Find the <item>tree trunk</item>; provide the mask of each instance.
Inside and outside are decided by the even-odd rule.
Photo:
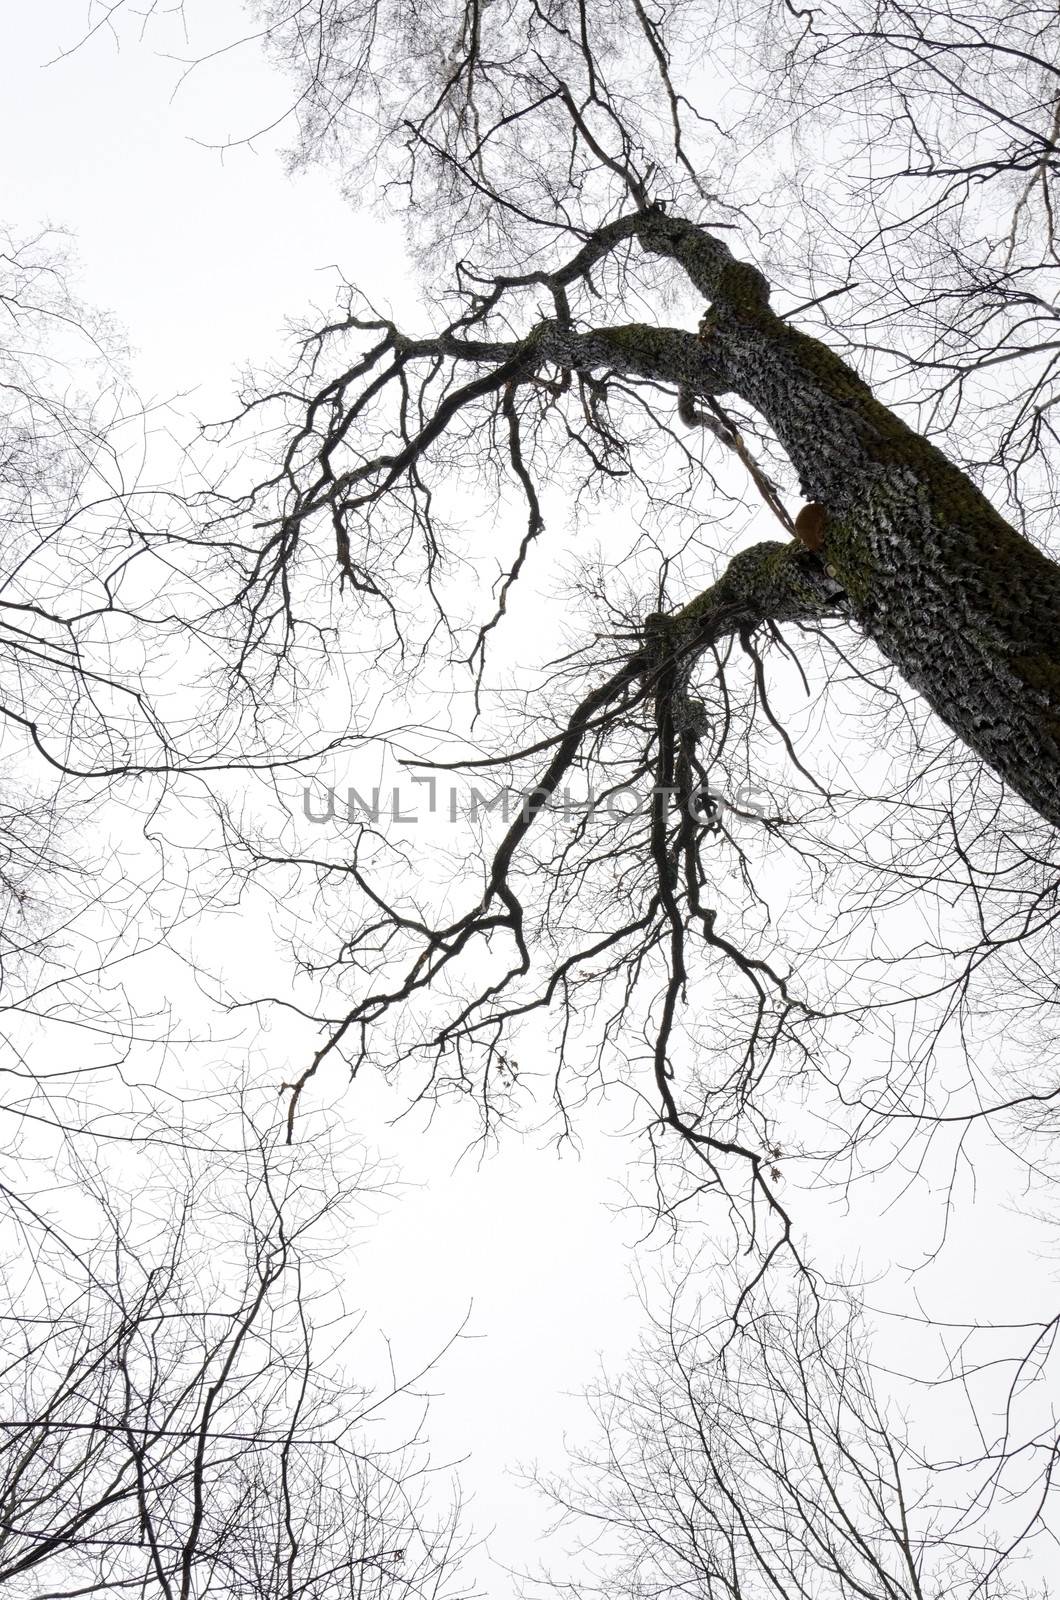
[[[643,248],[676,259],[711,304],[700,335],[640,325],[579,334],[555,322],[537,331],[538,350],[549,359],[583,369],[605,365],[674,383],[693,395],[734,393],[764,416],[798,472],[804,495],[827,508],[824,547],[812,562],[846,594],[845,611],[946,723],[1046,820],[1060,826],[1060,568],[1006,522],[965,474],[873,397],[867,385],[829,348],[787,324],[768,307],[768,284],[755,268],[735,261],[725,245],[692,224],[654,212],[641,216],[635,230]],[[758,577],[752,551],[738,557],[748,612],[761,600],[761,618],[800,615],[798,597],[777,591],[780,572],[805,585],[805,561],[778,562],[783,546],[761,546]],[[819,614],[827,587],[816,581],[805,614]],[[717,586],[683,613],[689,618],[708,609]]]

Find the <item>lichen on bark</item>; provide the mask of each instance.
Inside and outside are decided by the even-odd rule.
[[[710,393],[735,392],[765,418],[799,476],[802,493],[828,508],[828,530],[820,560],[846,592],[849,616],[970,748],[979,754],[1048,821],[1060,826],[1060,567],[1008,523],[967,475],[873,395],[865,381],[831,349],[775,315],[756,285],[762,276],[753,267],[742,273],[719,239],[705,248],[694,225],[666,218],[643,242],[649,250],[672,255],[711,298],[710,334],[704,354]],[[756,556],[758,585],[768,607],[766,574],[775,555]],[[674,372],[674,379],[695,388],[695,376]],[[743,571],[744,552],[733,564],[733,582]],[[782,584],[775,604],[787,603]],[[726,586],[727,574],[706,595]]]

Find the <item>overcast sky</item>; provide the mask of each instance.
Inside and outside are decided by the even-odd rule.
[[[416,301],[396,228],[351,210],[323,171],[289,176],[269,136],[221,155],[208,144],[254,131],[284,100],[252,49],[192,73],[175,93],[180,67],[145,48],[118,49],[105,29],[68,57],[56,60],[85,30],[84,0],[54,0],[11,12],[0,66],[5,220],[20,233],[44,223],[69,229],[76,241],[81,294],[119,319],[132,349],[132,375],[144,401],[169,402],[186,418],[223,413],[241,363],[276,355],[285,318],[331,300],[336,262],[395,312],[414,317]],[[398,1102],[368,1088],[346,1102],[356,1125],[399,1157],[411,1190],[366,1239],[350,1297],[411,1365],[445,1341],[472,1305],[469,1335],[438,1374],[432,1429],[438,1459],[470,1456],[461,1471],[479,1531],[499,1528],[493,1551],[505,1565],[532,1561],[537,1512],[505,1477],[505,1468],[536,1458],[557,1465],[564,1429],[577,1432],[581,1416],[568,1397],[591,1379],[601,1357],[617,1366],[639,1324],[630,1247],[641,1231],[636,1216],[615,1212],[633,1146],[613,1128],[586,1134],[583,1155],[557,1154],[544,1138],[510,1145],[485,1162],[461,1158],[466,1134],[459,1124],[386,1128]],[[1012,1220],[987,1178],[947,1266],[951,1311],[959,1315],[962,1272],[1003,1276],[1007,1269],[1006,1236]],[[838,1253],[868,1259],[893,1218],[878,1219],[873,1240],[838,1213],[832,1220]],[[917,1246],[913,1224],[885,1253],[909,1266]],[[239,15],[227,0],[213,7],[218,38]]]
[[[22,7],[10,18],[0,62],[0,115],[6,152],[2,216],[19,233],[46,222],[75,236],[81,295],[118,318],[132,349],[132,375],[144,401],[170,401],[187,417],[223,414],[245,359],[265,360],[280,351],[283,323],[312,303],[329,304],[339,262],[399,313],[414,307],[397,229],[350,211],[325,173],[289,177],[269,139],[221,157],[195,140],[244,133],[279,96],[253,50],[191,77],[174,97],[178,68],[145,49],[119,49],[105,31],[64,61],[52,59],[84,33],[85,6],[59,0],[45,7]],[[506,1478],[505,1467],[537,1457],[557,1463],[564,1429],[577,1419],[568,1397],[594,1376],[601,1354],[617,1364],[638,1324],[627,1245],[639,1232],[638,1220],[613,1214],[630,1149],[616,1140],[592,1139],[582,1157],[558,1157],[545,1140],[510,1145],[491,1161],[463,1160],[467,1132],[440,1120],[426,1135],[407,1122],[390,1134],[385,1124],[400,1102],[372,1101],[368,1088],[347,1109],[382,1148],[397,1152],[410,1191],[365,1238],[349,1300],[392,1340],[399,1365],[413,1365],[444,1343],[472,1306],[468,1335],[435,1378],[431,1432],[437,1460],[469,1456],[460,1477],[474,1497],[473,1520],[480,1533],[498,1525],[493,1549],[507,1563],[533,1560],[536,1508]],[[238,10],[217,5],[218,28]],[[269,1067],[280,1081],[286,1063],[277,1059]]]

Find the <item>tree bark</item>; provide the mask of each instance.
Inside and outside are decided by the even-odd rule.
[[[1060,568],[1008,523],[964,473],[874,397],[868,386],[834,352],[781,319],[769,307],[769,285],[755,267],[734,260],[726,245],[694,224],[649,211],[634,230],[643,249],[674,258],[711,304],[700,335],[640,325],[581,333],[555,322],[534,331],[539,355],[582,370],[607,366],[678,385],[693,394],[735,393],[765,418],[797,471],[804,495],[827,508],[824,548],[810,560],[846,594],[845,611],[963,742],[980,756],[1045,819],[1060,827]],[[763,620],[803,614],[780,579],[802,584],[810,572],[804,560],[778,559],[785,546],[770,544],[740,555],[729,583],[742,583],[749,613],[760,598]],[[706,615],[718,585],[683,612],[686,618]],[[826,606],[831,591],[815,581],[807,614]]]

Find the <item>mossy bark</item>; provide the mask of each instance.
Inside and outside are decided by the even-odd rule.
[[[720,316],[715,334],[735,391],[766,418],[798,472],[804,494],[829,508],[823,559],[847,592],[851,616],[953,730],[1045,818],[1060,826],[1060,568],[1010,526],[966,475],[874,398],[862,381],[823,345],[762,309]]]
[[[862,379],[831,350],[778,317],[769,307],[767,282],[755,268],[735,261],[725,245],[691,224],[655,215],[645,218],[640,243],[678,261],[712,304],[705,337],[638,324],[579,336],[552,330],[573,359],[637,372],[703,393],[735,393],[765,418],[797,471],[804,496],[828,508],[827,534],[818,562],[845,590],[848,614],[965,744],[977,753],[1044,818],[1060,827],[1060,568],[1009,524],[962,471],[876,399]],[[777,546],[765,546],[744,572],[734,563],[732,579],[758,591],[763,619],[790,616],[807,568],[801,555],[778,567]],[[720,598],[725,576],[700,603],[700,613]],[[827,602],[826,589],[807,597],[810,608]]]

